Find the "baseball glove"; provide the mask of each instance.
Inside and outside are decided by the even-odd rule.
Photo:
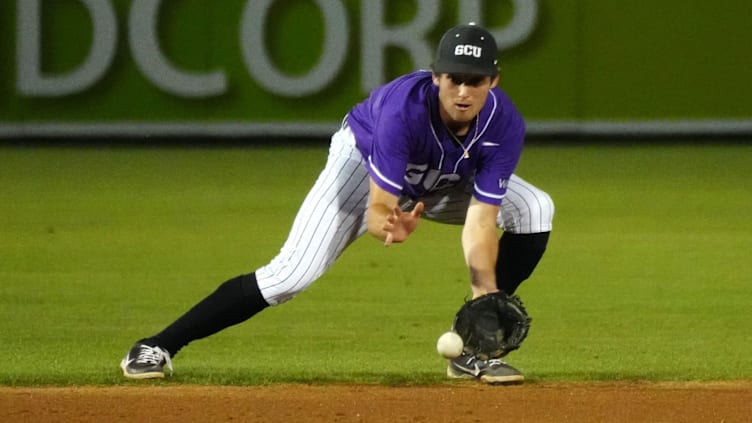
[[[495,292],[467,301],[456,314],[452,329],[461,337],[464,343],[464,352],[473,355],[482,360],[486,360],[505,356],[510,352],[519,348],[521,343],[527,336],[531,321],[519,297],[515,295],[511,296],[501,292]]]

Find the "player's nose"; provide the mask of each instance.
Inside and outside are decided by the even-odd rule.
[[[458,92],[459,96],[463,97],[467,97],[469,94],[469,92],[470,88],[464,83],[463,83],[458,86]]]

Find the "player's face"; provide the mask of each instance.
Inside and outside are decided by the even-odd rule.
[[[434,74],[433,81],[439,88],[440,115],[445,124],[458,135],[465,135],[473,120],[478,114],[485,103],[490,90],[498,84],[498,76],[494,77],[465,74],[447,74]]]

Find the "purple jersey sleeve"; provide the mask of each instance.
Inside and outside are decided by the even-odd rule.
[[[509,103],[499,112],[500,116],[492,121],[492,125],[488,128],[479,142],[478,146],[482,152],[481,161],[477,167],[474,184],[474,195],[481,201],[496,205],[500,204],[505,195],[509,180],[518,163],[523,146],[525,134],[525,123],[518,111]],[[491,92],[496,100],[504,104],[508,100],[501,90],[495,90]]]
[[[381,188],[395,195],[401,195],[405,184],[405,176],[416,139],[421,138],[416,133],[427,126],[428,114],[426,99],[429,90],[430,72],[418,72],[403,76],[373,91],[368,99],[354,107],[349,113],[348,121],[355,133],[358,147],[363,156],[371,176]]]

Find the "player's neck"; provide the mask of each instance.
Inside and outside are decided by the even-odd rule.
[[[470,129],[472,122],[448,122],[444,121],[445,124],[448,130],[458,137],[462,137],[467,135]]]
[[[456,121],[450,117],[448,113],[441,107],[439,111],[440,118],[447,129],[453,134],[458,137],[465,136],[469,133],[474,119],[470,121]]]
[[[478,117],[477,116],[470,121],[457,121],[450,119],[441,117],[443,122],[448,131],[449,131],[456,137],[463,137],[467,136],[470,132],[475,122],[476,126]],[[476,127],[476,133],[477,131],[477,125]]]

